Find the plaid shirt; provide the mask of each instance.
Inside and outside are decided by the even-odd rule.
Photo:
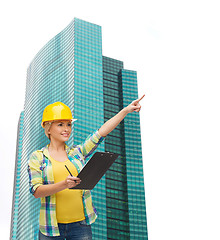
[[[30,191],[33,195],[37,188],[41,185],[49,184],[53,184],[54,180],[52,166],[48,149],[48,145],[43,148],[32,153],[29,160],[28,165],[29,181],[30,187]],[[40,211],[39,226],[40,230],[44,235],[49,236],[60,236],[56,215],[56,198],[54,193],[53,195],[41,198],[41,206]],[[99,133],[97,129],[93,134],[91,134],[86,138],[85,142],[80,145],[75,145],[70,149],[66,144],[65,147],[69,160],[73,163],[79,173],[85,163],[85,158],[89,156],[98,146],[104,139]],[[95,207],[93,206],[91,194],[90,190],[83,190],[83,198],[84,212],[87,224],[91,224],[95,221],[97,217],[97,213]]]

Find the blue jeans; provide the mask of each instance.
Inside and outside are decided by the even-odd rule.
[[[75,222],[66,224],[58,223],[59,230],[60,232],[60,236],[56,236],[52,237],[43,235],[39,230],[39,240],[80,240],[92,240],[92,234],[91,225],[86,225],[86,221],[84,219],[83,221]]]

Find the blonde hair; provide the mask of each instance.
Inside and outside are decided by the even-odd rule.
[[[43,124],[45,132],[45,134],[49,139],[50,141],[50,134],[48,132],[51,126],[52,122],[44,122]]]

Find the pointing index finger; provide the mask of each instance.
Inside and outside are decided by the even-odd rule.
[[[144,95],[135,101],[138,102],[143,99],[143,98],[145,95],[146,94],[142,94]]]

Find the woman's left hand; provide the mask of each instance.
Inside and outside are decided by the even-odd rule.
[[[140,100],[142,100],[145,95],[145,93],[142,97],[136,100],[135,100],[130,104],[126,107],[127,112],[130,113],[134,111],[139,112],[141,109],[141,105],[139,104]]]

